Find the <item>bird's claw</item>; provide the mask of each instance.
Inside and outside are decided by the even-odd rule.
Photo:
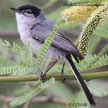
[[[46,74],[41,73],[41,81],[44,82],[46,81]]]
[[[62,78],[62,83],[65,83],[66,77],[63,73],[62,75],[63,79]]]

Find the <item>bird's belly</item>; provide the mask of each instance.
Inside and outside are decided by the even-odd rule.
[[[31,45],[32,51],[34,54],[37,55],[40,49],[42,48],[42,44],[39,42],[31,38],[27,37],[26,38],[23,37],[23,38],[21,38],[21,39],[24,45],[28,45],[28,43],[30,41],[30,45]],[[24,39],[23,39],[24,38]]]

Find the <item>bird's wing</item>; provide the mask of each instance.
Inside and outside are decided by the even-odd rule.
[[[79,51],[76,47],[67,37],[60,29],[57,33],[55,38],[52,44],[53,45],[56,47],[56,46],[61,49],[69,52],[72,53],[73,56],[76,57],[80,57],[78,58],[82,59],[82,57]]]
[[[44,20],[46,21],[43,20],[39,23],[34,25],[31,29],[31,33],[34,39],[35,39],[41,42],[42,43],[44,43],[45,39],[48,37],[50,32],[53,31],[54,24],[51,22],[49,24],[49,20]],[[48,23],[48,24],[47,25],[47,23]]]
[[[54,47],[70,53],[72,53],[73,56],[78,57],[81,59],[82,59],[81,55],[78,50],[75,46],[67,37],[61,30],[57,30],[59,31],[57,32],[55,37],[51,45],[52,46]],[[48,21],[44,21],[42,22],[38,25],[34,27],[32,31],[33,37],[35,39],[41,42],[42,43],[44,43],[45,39],[48,37],[50,32],[53,31],[54,23],[50,22],[52,21],[46,20]]]

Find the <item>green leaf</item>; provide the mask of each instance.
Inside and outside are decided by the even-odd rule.
[[[38,82],[33,88],[24,94],[24,95],[17,98],[13,101],[9,103],[11,104],[8,105],[15,107],[24,103],[32,98],[37,95],[41,92],[49,88],[55,83],[55,79],[53,78],[51,78],[51,79],[45,82],[46,83],[41,83],[39,80]]]
[[[108,85],[107,81],[99,80],[92,80],[88,82],[88,86],[91,92],[92,93],[96,96],[101,97],[108,96]]]

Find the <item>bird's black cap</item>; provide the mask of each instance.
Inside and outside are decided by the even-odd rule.
[[[41,9],[38,8],[34,6],[30,5],[22,5],[24,6],[20,6],[18,9],[12,8],[11,9],[15,11],[16,11],[16,10],[21,12],[28,9],[32,11],[32,13],[36,16],[38,16],[41,10]]]

